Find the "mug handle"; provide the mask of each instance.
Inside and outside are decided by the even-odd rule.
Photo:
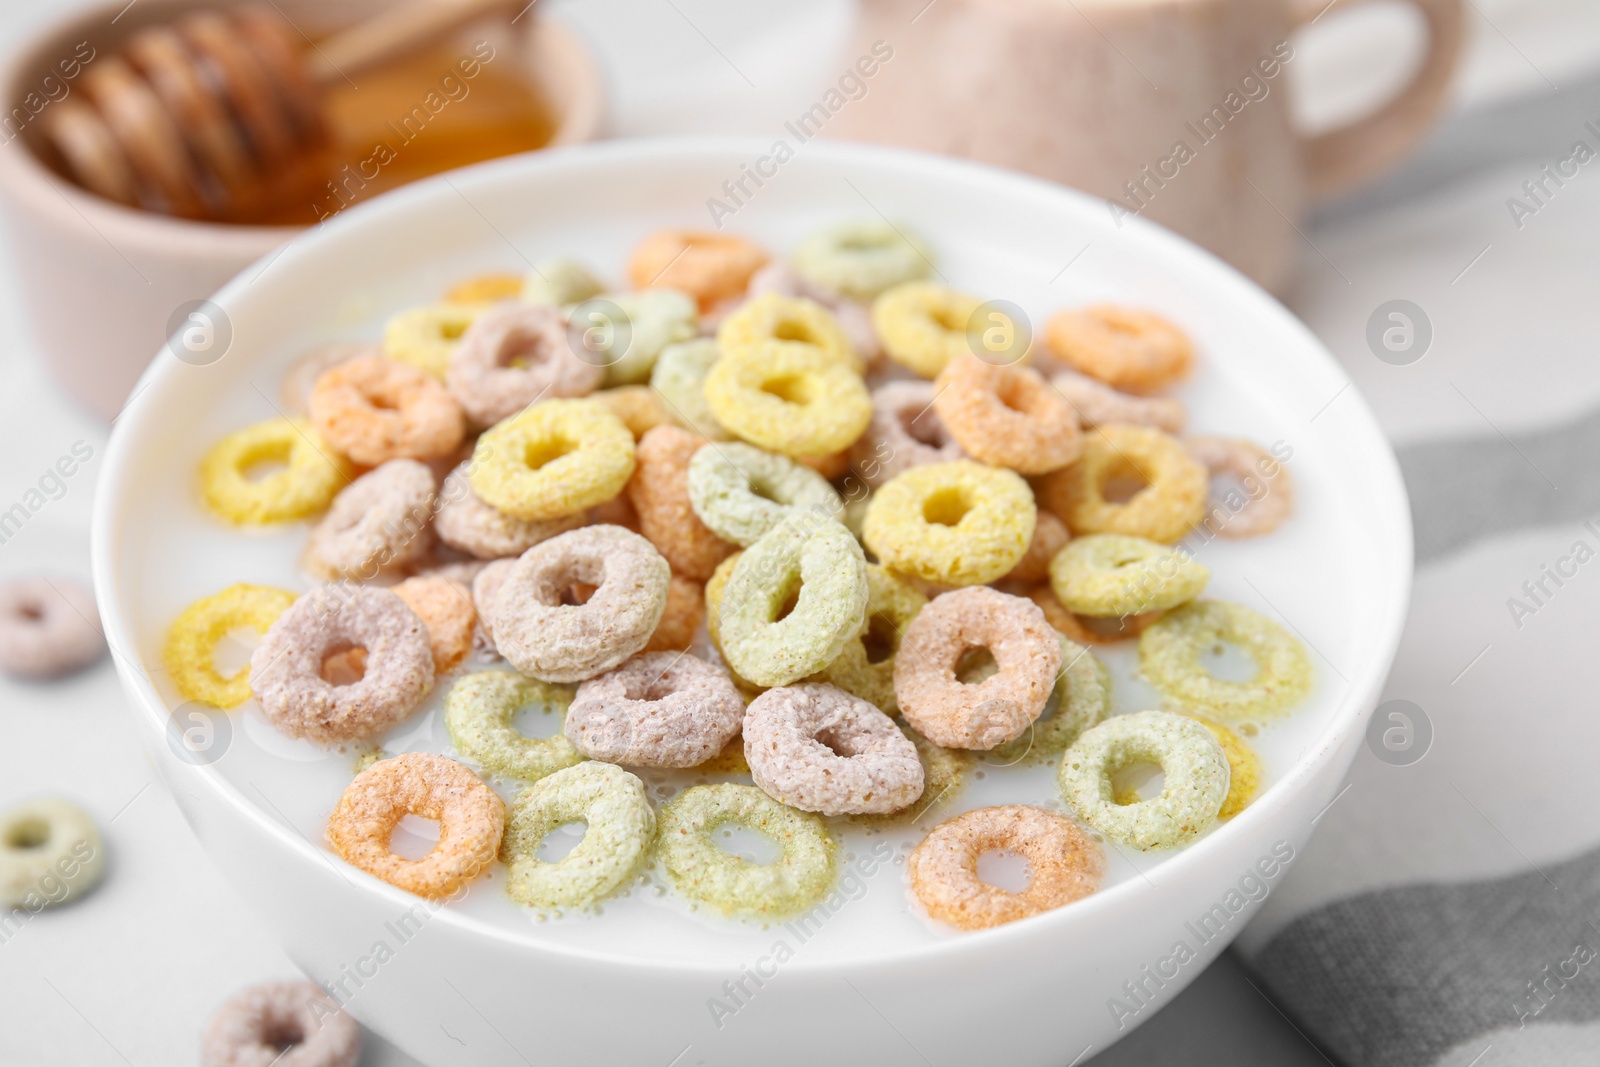
[[[1419,10],[1426,23],[1429,41],[1426,57],[1412,80],[1395,98],[1370,115],[1306,140],[1302,147],[1312,198],[1323,198],[1357,184],[1396,163],[1409,152],[1430,127],[1445,99],[1464,41],[1464,0],[1407,0]],[[1307,25],[1333,6],[1345,7],[1365,0],[1302,0],[1295,4],[1294,26]]]

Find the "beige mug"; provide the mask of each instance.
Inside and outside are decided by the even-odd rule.
[[[885,44],[893,50],[862,96],[843,107],[830,132],[849,137],[958,155],[1030,172],[1103,197],[1114,220],[1137,214],[1168,226],[1213,251],[1271,290],[1284,288],[1296,257],[1299,225],[1311,200],[1352,186],[1394,164],[1418,143],[1443,104],[1463,40],[1463,0],[1410,0],[1426,21],[1429,45],[1418,71],[1395,98],[1364,119],[1309,139],[1294,131],[1284,74],[1296,59],[1291,34],[1358,0],[912,0],[861,0],[854,54]]]

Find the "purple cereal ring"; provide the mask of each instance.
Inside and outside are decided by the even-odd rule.
[[[825,815],[889,813],[907,807],[922,794],[925,774],[915,747],[886,714],[868,702],[828,684],[804,683],[767,690],[750,703],[743,720],[744,751],[755,783],[769,795],[792,807]]]
[[[489,427],[519,412],[542,398],[583,397],[598,388],[604,376],[604,367],[581,360],[569,345],[566,320],[558,307],[509,301],[489,308],[471,323],[450,355],[445,385],[472,421]]]
[[[896,380],[877,387],[871,393],[873,413],[865,432],[851,449],[851,466],[867,484],[875,488],[908,469],[922,464],[952,462],[966,458],[966,454],[945,427],[933,406],[936,388],[932,381]]]
[[[1057,372],[1050,380],[1056,391],[1060,393],[1076,411],[1083,428],[1118,423],[1150,426],[1175,435],[1182,431],[1186,418],[1185,408],[1181,402],[1171,397],[1142,397],[1121,392],[1089,376],[1069,369]]]
[[[200,1067],[355,1067],[361,1051],[360,1029],[355,1020],[313,982],[267,982],[236,993],[213,1014],[201,1036]]]
[[[480,627],[491,649],[497,649],[493,632],[492,610],[496,597],[517,560],[513,558],[494,560],[482,567],[474,577],[471,584],[472,596],[477,613]]]
[[[746,706],[726,671],[695,656],[671,651],[638,654],[620,667],[582,683],[567,712],[564,729],[567,739],[589,759],[633,766],[694,767],[716,756],[739,731]]]
[[[544,540],[582,525],[585,517],[582,513],[550,520],[522,520],[506,514],[486,503],[472,491],[467,472],[470,461],[458,466],[445,478],[433,529],[445,544],[482,559],[495,559],[516,556]]]
[[[365,581],[419,558],[430,548],[432,535],[429,527],[435,508],[436,484],[430,467],[413,459],[393,459],[359,477],[335,497],[325,517],[312,529],[301,560],[306,570],[322,579],[348,578]]]
[[[92,593],[78,582],[69,579],[36,577],[0,583],[0,672],[14,678],[34,680],[63,676],[91,665],[105,655],[106,642],[98,627],[98,613]]]
[[[405,719],[420,704],[434,682],[434,662],[429,632],[424,622],[394,593],[382,588],[343,585],[322,587],[300,597],[270,627],[250,659],[250,686],[267,720],[283,734],[326,744],[374,738]],[[355,647],[366,650],[364,675],[347,685],[334,686],[323,677],[324,662]]]

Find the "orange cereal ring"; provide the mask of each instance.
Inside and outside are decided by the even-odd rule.
[[[464,764],[437,754],[413,752],[376,762],[362,772],[347,786],[330,816],[326,831],[327,839],[337,853],[349,863],[401,889],[431,899],[445,898],[475,879],[495,861],[504,829],[505,807],[499,796]],[[390,835],[406,814],[438,821],[440,838],[432,850],[420,860],[408,860],[389,850]]]
[[[1066,527],[1057,517],[1047,511],[1038,510],[1033,536],[1023,557],[1004,577],[1004,581],[1032,584],[1049,580],[1049,562],[1067,543],[1070,536]]]
[[[1130,616],[1097,618],[1076,615],[1066,609],[1060,602],[1049,583],[1045,582],[1026,591],[1025,595],[1040,607],[1050,625],[1065,637],[1081,644],[1105,644],[1136,637],[1163,615],[1164,611],[1150,611]]]
[[[1177,382],[1190,374],[1194,357],[1192,342],[1178,326],[1152,312],[1103,302],[1080,309],[1059,312],[1046,323],[1046,341],[1055,355],[1069,366],[1118,390],[1146,394]]]
[[[1041,474],[1064,467],[1077,458],[1083,448],[1077,416],[1070,404],[1030,368],[1013,365],[994,365],[970,353],[952,359],[937,378],[934,406],[944,426],[968,454],[985,463],[1009,468],[1026,475]]]
[[[371,342],[355,341],[341,341],[318,346],[305,352],[290,367],[283,379],[280,389],[280,404],[284,414],[299,415],[306,413],[311,393],[318,379],[328,370],[359,357],[383,354],[381,347]]]
[[[637,442],[652,428],[673,421],[663,405],[658,395],[651,387],[644,385],[625,385],[599,391],[591,394],[592,398],[605,403],[630,431]]]
[[[439,576],[424,575],[410,578],[393,586],[392,590],[422,621],[427,628],[437,675],[449,671],[461,663],[471,651],[477,616],[469,588],[463,583]]]
[[[318,432],[334,447],[361,465],[375,466],[396,458],[426,459],[450,455],[461,445],[465,430],[461,408],[436,378],[410,365],[376,354],[368,354],[340,363],[317,378],[307,402],[311,419]]]
[[[1097,428],[1084,436],[1083,453],[1076,463],[1040,478],[1034,486],[1039,503],[1065,521],[1072,534],[1119,533],[1168,544],[1175,543],[1203,518],[1209,487],[1207,468],[1191,456],[1180,441],[1154,428],[1126,425],[1111,425]],[[1118,503],[1106,499],[1106,490],[1119,482],[1142,486],[1129,499]]]
[[[802,455],[793,457],[797,462],[815,471],[829,481],[843,476],[850,468],[852,451],[848,449],[838,452],[821,455]]]
[[[454,285],[445,293],[444,300],[449,303],[472,304],[489,303],[519,298],[523,292],[524,280],[522,275],[508,272],[490,272],[469,277]]]
[[[665,608],[660,622],[642,652],[685,651],[690,647],[705,615],[704,587],[700,583],[673,573],[669,582]]]
[[[632,251],[627,268],[630,282],[636,289],[669,288],[684,291],[695,297],[702,310],[744,292],[752,275],[769,260],[769,254],[750,241],[736,236],[688,230],[663,229],[648,236]]]
[[[691,506],[688,485],[688,462],[706,442],[694,434],[673,425],[662,425],[650,430],[639,441],[635,453],[636,466],[625,491],[637,514],[641,531],[668,561],[674,571],[698,582],[708,579],[721,561],[733,553],[737,547],[719,537],[702,522]]]

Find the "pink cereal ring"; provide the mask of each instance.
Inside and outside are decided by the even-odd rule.
[[[1030,585],[1048,581],[1050,560],[1069,542],[1070,534],[1065,524],[1051,512],[1040,509],[1037,513],[1033,536],[1022,558],[1004,577],[1004,581],[1022,583]]]
[[[482,567],[474,577],[471,585],[472,597],[478,616],[479,626],[491,649],[497,650],[493,632],[492,609],[499,592],[517,559],[508,558],[493,561]]]
[[[1205,466],[1211,475],[1230,475],[1238,480],[1239,487],[1220,494],[1213,493],[1206,505],[1206,514],[1200,524],[1206,529],[1230,538],[1243,538],[1267,534],[1275,530],[1293,513],[1292,480],[1281,462],[1264,449],[1246,440],[1211,436],[1196,436],[1184,439],[1183,443],[1189,454]]]
[[[62,676],[89,666],[105,655],[107,644],[97,625],[98,614],[93,596],[83,585],[70,579],[37,577],[0,583],[0,673],[16,678],[36,680]]]
[[[580,359],[569,344],[563,312],[548,305],[508,302],[493,306],[475,318],[451,353],[445,384],[469,417],[481,426],[492,426],[543,398],[585,397],[601,385],[605,367]]]
[[[1144,397],[1122,393],[1095,379],[1073,370],[1063,370],[1051,377],[1051,383],[1076,411],[1083,428],[1118,423],[1150,426],[1172,434],[1181,433],[1186,420],[1186,412],[1182,402],[1170,397]]]
[[[299,981],[265,983],[247,988],[232,996],[213,1014],[201,1036],[200,1067],[356,1067],[361,1051],[360,1029],[356,1021],[313,982]]]
[[[433,528],[439,539],[449,546],[482,559],[496,559],[519,555],[536,544],[584,524],[585,516],[581,513],[549,520],[523,520],[506,514],[486,503],[472,491],[468,474],[470,462],[459,465],[444,478]]]
[[[412,459],[394,459],[361,476],[340,492],[321,521],[312,529],[301,560],[306,569],[321,579],[350,578],[365,581],[422,557],[431,546],[436,487],[432,471],[424,464]]]
[[[920,380],[896,380],[879,386],[871,392],[873,413],[866,430],[850,451],[851,466],[868,485],[875,488],[908,469],[922,464],[952,462],[966,458],[966,454],[945,426],[934,406],[937,389],[932,382]]]
[[[342,362],[318,376],[307,401],[312,423],[332,446],[358,464],[375,466],[396,458],[427,459],[452,454],[461,444],[465,430],[461,408],[435,377],[415,367],[379,354],[368,354]]]
[[[637,655],[616,669],[582,683],[568,709],[564,728],[567,739],[589,759],[633,766],[694,767],[712,758],[739,732],[746,706],[726,671],[695,656],[670,652],[651,652]]]

